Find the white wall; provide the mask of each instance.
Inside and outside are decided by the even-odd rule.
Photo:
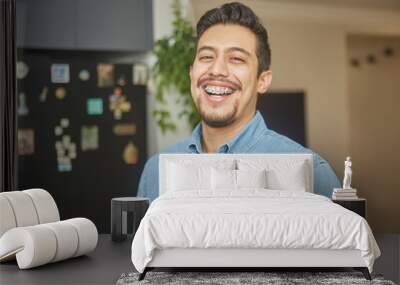
[[[398,111],[400,104],[400,87],[399,83],[400,65],[399,57],[394,61],[381,62],[376,67],[368,66],[359,70],[349,67],[349,60],[351,56],[381,47],[389,41],[400,46],[400,2],[388,0],[377,1],[341,0],[330,1],[296,0],[245,0],[244,3],[251,6],[266,26],[269,33],[272,50],[272,65],[273,77],[272,90],[304,90],[306,95],[306,135],[310,148],[319,153],[330,162],[341,180],[343,173],[343,161],[347,155],[353,156],[354,174],[353,186],[359,188],[359,194],[368,199],[368,220],[375,231],[392,233],[400,231],[399,224],[396,219],[399,215],[399,181],[396,176],[400,171],[399,164],[400,158],[396,148],[400,139],[400,119]],[[150,84],[148,99],[148,151],[150,155],[190,135],[192,129],[184,122],[180,121],[177,133],[162,135],[151,114],[155,106],[154,84]],[[154,35],[156,40],[171,33],[173,17],[170,7],[172,0],[153,0],[154,14]],[[204,12],[228,1],[216,0],[182,0],[190,19],[195,23]],[[170,106],[176,115],[181,109],[173,103],[175,91],[171,91]],[[151,64],[155,60],[150,54],[146,60]],[[353,34],[364,35],[357,37]]]
[[[348,60],[346,40],[350,33],[400,35],[400,5],[385,0],[379,3],[368,1],[364,7],[360,1],[316,1],[306,0],[300,1],[248,0],[243,2],[253,8],[266,26],[269,32],[272,51],[272,65],[273,77],[272,90],[304,90],[306,94],[306,136],[310,147],[329,161],[340,178],[342,177],[344,158],[351,153],[350,144],[350,135],[348,93],[348,72],[347,68]],[[153,85],[149,87],[148,106],[148,151],[150,155],[190,135],[191,130],[188,124],[180,119],[177,132],[164,135],[159,130],[151,113],[156,105]],[[155,40],[171,33],[173,17],[170,7],[172,0],[153,0],[154,16],[154,32]],[[195,23],[204,12],[227,1],[195,0],[181,0],[190,18]],[[169,105],[176,115],[181,108],[174,105],[174,90],[169,97]],[[154,62],[154,58],[149,56],[148,63]]]
[[[341,179],[344,159],[350,152],[349,106],[347,100],[347,85],[348,79],[346,66],[348,61],[347,54],[346,38],[349,33],[380,34],[400,35],[400,4],[392,3],[379,4],[369,1],[364,8],[359,1],[323,1],[301,0],[294,1],[286,0],[279,1],[269,0],[246,0],[241,2],[251,7],[265,25],[269,33],[272,52],[272,61],[273,81],[271,89],[276,90],[304,90],[306,94],[306,135],[310,148],[316,151],[329,161]],[[208,10],[229,1],[217,0],[191,0],[195,21]]]
[[[177,132],[168,132],[164,135],[158,127],[154,118],[151,113],[158,105],[155,99],[155,86],[154,82],[150,82],[148,87],[149,91],[148,102],[148,154],[151,155],[157,153],[162,149],[175,143],[191,135],[191,126],[184,120],[179,120],[176,115],[182,110],[182,106],[176,104],[175,100],[177,97],[177,90],[171,90],[166,94],[168,109],[172,111],[173,120],[177,125]],[[174,19],[171,8],[172,0],[153,0],[153,12],[154,24],[153,28],[154,38],[155,41],[171,34],[173,30],[172,23]],[[184,14],[188,9],[188,0],[181,0]],[[149,55],[148,62],[151,66],[155,61],[154,55]]]
[[[351,0],[345,1],[281,0],[248,0],[242,2],[252,7],[265,25],[269,33],[272,52],[273,90],[304,90],[306,94],[306,135],[310,148],[318,152],[330,162],[341,180],[343,176],[343,161],[348,154],[353,157],[354,175],[353,186],[358,188],[360,195],[368,199],[368,220],[375,231],[390,233],[400,232],[400,225],[396,219],[399,215],[400,185],[397,176],[400,170],[397,146],[400,140],[400,116],[398,111],[400,106],[400,63],[399,50],[396,59],[382,61],[374,66],[365,66],[359,70],[349,68],[349,58],[355,54],[365,54],[372,50],[381,49],[389,41],[400,48],[400,2],[386,1],[365,1]],[[192,0],[192,6],[196,20],[206,11],[228,1]],[[357,37],[349,35],[364,35]]]
[[[186,121],[177,119],[177,115],[182,110],[182,106],[176,104],[177,92],[176,90],[170,90],[166,93],[167,109],[172,111],[173,120],[177,125],[177,131],[163,134],[158,126],[155,118],[152,114],[153,111],[159,107],[159,103],[155,100],[156,94],[155,90],[156,88],[153,78],[150,78],[147,87],[147,153],[149,157],[152,155],[157,153],[164,148],[170,146],[191,135],[191,127]],[[171,7],[173,0],[153,0],[153,30],[154,42],[162,38],[171,34],[173,30],[172,23],[174,20],[174,16]],[[146,63],[151,69],[157,58],[150,52],[146,54],[130,55],[114,58],[113,61],[117,63],[138,62]],[[181,2],[183,15],[187,16],[188,20],[192,18],[188,0],[180,0]]]
[[[346,98],[346,75],[344,71],[346,62],[346,44],[344,35],[337,27],[308,24],[295,24],[273,21],[265,21],[271,39],[273,82],[270,90],[305,90],[306,137],[310,148],[319,153],[331,163],[339,176],[341,175],[342,159],[348,154],[348,114]]]
[[[368,220],[376,232],[400,233],[400,224],[398,220],[400,216],[400,181],[398,177],[400,170],[400,153],[398,149],[400,137],[400,37],[352,36],[348,38],[349,57],[359,59],[361,64],[358,68],[347,66],[349,78],[349,88],[348,99],[350,110],[350,149],[354,162],[354,183],[362,196],[368,199]],[[394,49],[394,54],[390,57],[384,56],[383,51],[386,46]],[[366,58],[369,53],[375,55],[377,62],[373,64],[368,64]]]

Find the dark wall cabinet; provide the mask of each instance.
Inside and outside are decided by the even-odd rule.
[[[76,1],[72,0],[67,1],[61,0],[17,0],[17,6],[16,10],[17,16],[17,46],[25,48],[73,49],[76,45],[75,36],[76,29],[75,24],[75,11]]]
[[[153,49],[152,0],[17,0],[17,46],[23,48],[92,50],[99,51],[148,51]]]

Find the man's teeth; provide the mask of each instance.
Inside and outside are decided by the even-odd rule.
[[[207,86],[206,85],[205,90],[206,92],[210,94],[214,94],[218,95],[229,94],[233,93],[233,90],[231,88],[225,87]]]

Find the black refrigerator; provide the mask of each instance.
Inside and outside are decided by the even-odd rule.
[[[17,68],[18,88],[18,149],[19,153],[18,168],[19,189],[42,188],[50,192],[56,202],[62,219],[77,217],[85,217],[91,219],[101,233],[108,233],[110,229],[110,202],[112,197],[136,196],[140,176],[147,158],[146,139],[146,94],[147,66],[140,62],[115,63],[116,54],[70,51],[20,50]]]

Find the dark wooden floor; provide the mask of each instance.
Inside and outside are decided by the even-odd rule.
[[[119,277],[122,273],[134,271],[130,256],[130,250],[132,237],[124,242],[118,243],[111,242],[109,235],[100,235],[98,245],[95,251],[88,255],[28,270],[19,270],[17,266],[16,262],[0,263],[0,285],[17,284],[115,284]],[[384,274],[384,278],[399,283],[400,267],[400,235],[375,235],[382,252],[382,257],[377,260],[374,268],[374,272]]]
[[[100,235],[98,244],[96,250],[91,253],[87,256],[83,256],[27,270],[19,270],[17,266],[16,262],[0,263],[0,285],[17,284],[115,284],[122,273],[135,271],[130,258],[131,246],[131,239],[124,242],[118,243],[112,242],[109,235]]]
[[[392,280],[395,284],[400,284],[400,234],[375,234],[375,237],[381,251],[381,257],[376,260],[373,271],[384,275],[385,279]]]

